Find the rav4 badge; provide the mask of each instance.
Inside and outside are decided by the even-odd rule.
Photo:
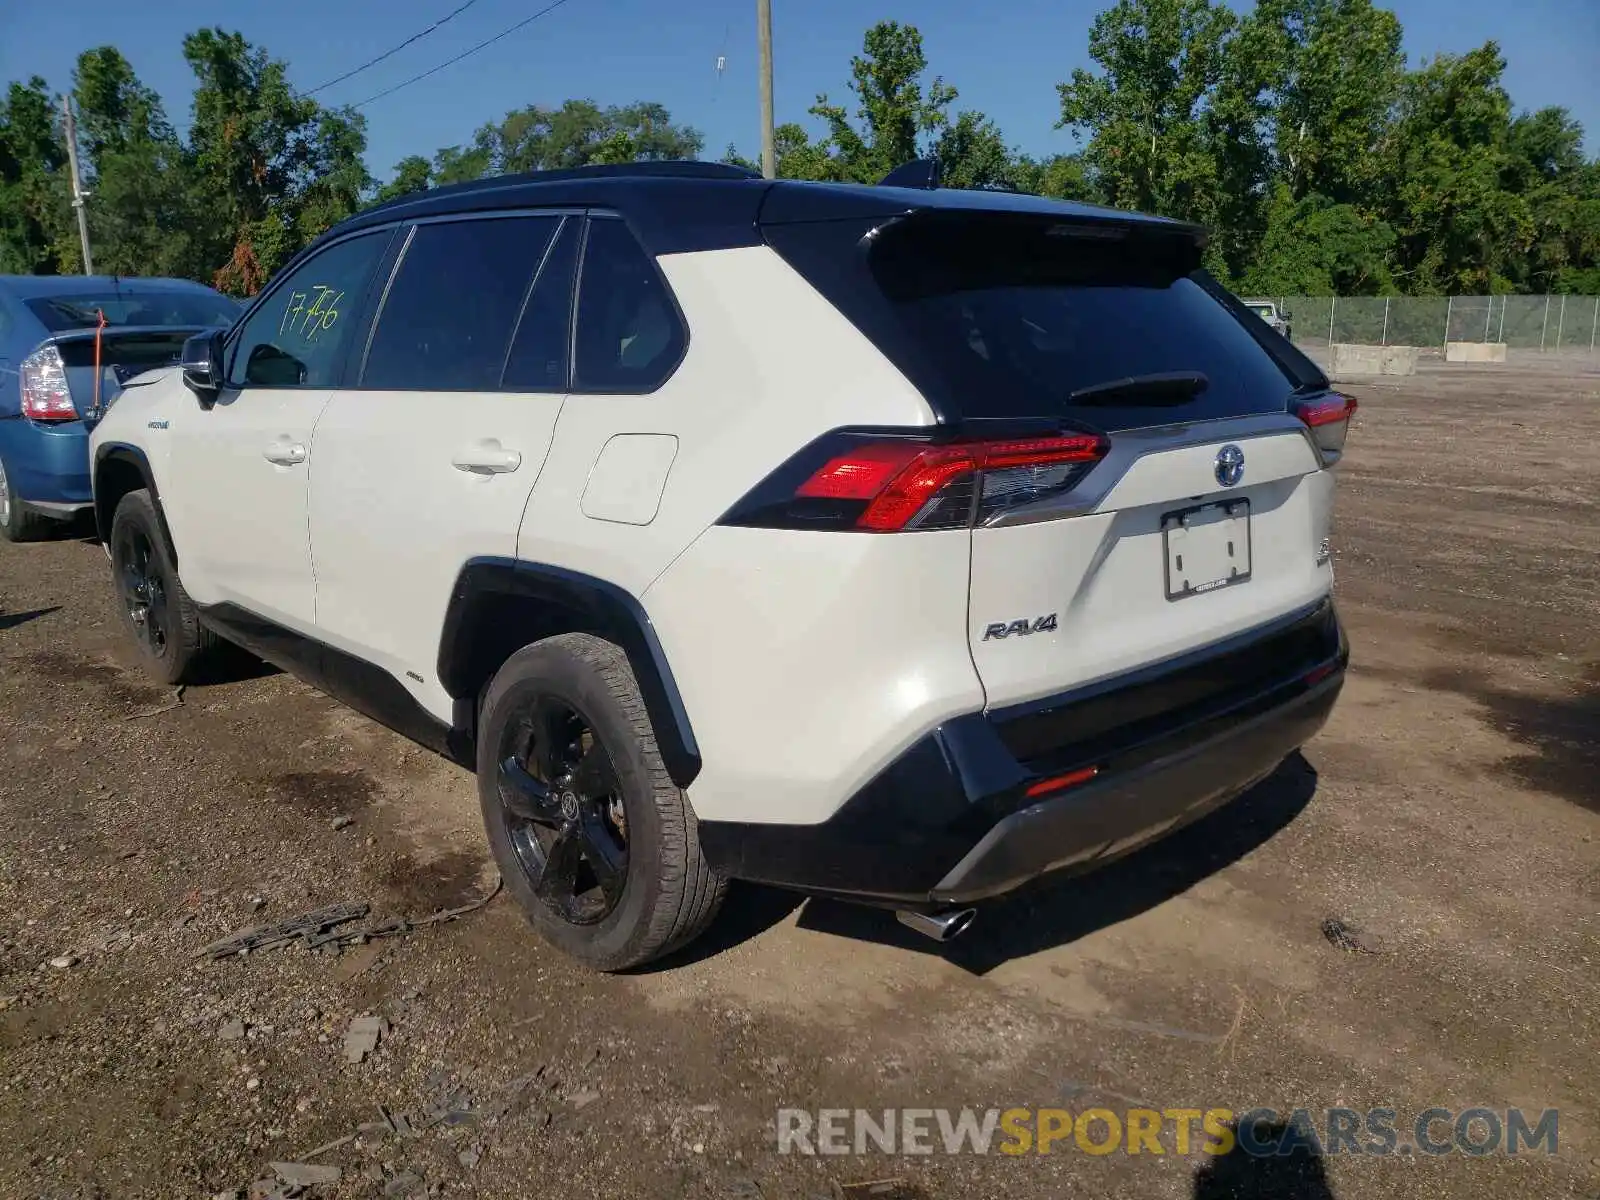
[[[1051,613],[1031,620],[1020,619],[1009,622],[992,623],[986,626],[982,640],[1002,639],[1015,635],[1029,635],[1040,632],[1056,631],[1057,627],[1057,613]]]

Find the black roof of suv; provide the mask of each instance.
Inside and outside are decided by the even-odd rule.
[[[337,235],[393,221],[502,209],[598,206],[623,214],[652,255],[762,244],[759,225],[869,217],[887,218],[927,210],[977,211],[1062,217],[1182,230],[1203,238],[1201,228],[1164,218],[1093,205],[1006,192],[769,180],[741,167],[716,163],[674,161],[596,166],[498,176],[416,192],[369,208],[328,231]]]

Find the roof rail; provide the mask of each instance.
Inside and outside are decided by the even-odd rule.
[[[937,158],[930,158],[913,160],[894,168],[878,182],[878,186],[890,186],[932,190],[937,189],[940,184],[940,165]]]
[[[591,179],[661,178],[746,180],[762,178],[759,171],[732,164],[691,160],[667,160],[663,161],[644,161],[616,164],[594,164],[570,168],[491,175],[457,183],[428,188],[406,194],[372,206],[364,211],[371,211],[415,202],[421,199],[507,186]]]

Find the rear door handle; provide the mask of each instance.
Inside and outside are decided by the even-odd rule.
[[[520,466],[523,457],[519,451],[504,448],[497,439],[490,438],[474,443],[456,452],[452,459],[452,464],[456,469],[466,472],[483,475],[515,472]]]
[[[263,456],[269,461],[277,465],[291,466],[303,463],[307,457],[306,447],[299,443],[291,443],[286,437],[269,444],[263,452]]]

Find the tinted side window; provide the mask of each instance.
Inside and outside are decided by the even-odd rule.
[[[392,233],[386,229],[348,239],[323,250],[300,266],[266,298],[240,328],[234,347],[228,378],[231,387],[257,387],[334,386],[370,276]]]
[[[686,343],[686,334],[665,282],[649,255],[642,249],[622,221],[608,218],[590,221],[583,258],[576,317],[575,389],[597,392],[648,392],[663,383],[682,357]]]
[[[455,221],[417,225],[384,301],[367,353],[360,386],[367,389],[495,390],[499,385],[511,336],[530,283],[561,220],[556,215]]]
[[[566,220],[546,258],[517,326],[501,382],[504,389],[534,391],[566,391],[571,333],[572,285],[582,227],[581,218]]]

